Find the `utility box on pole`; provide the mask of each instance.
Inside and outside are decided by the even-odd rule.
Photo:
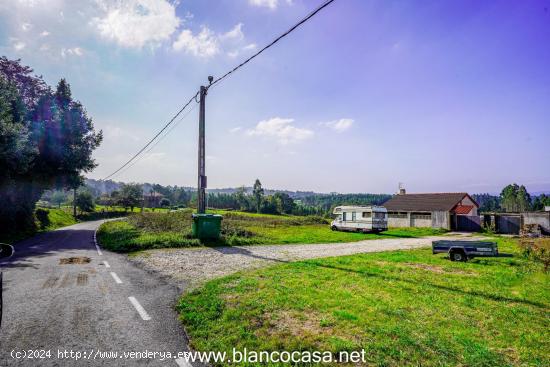
[[[207,178],[205,172],[205,101],[208,88],[204,86],[200,86],[199,124],[198,159],[198,180],[197,203],[197,214],[193,214],[192,234],[199,239],[215,239],[219,238],[221,230],[221,225],[222,215],[206,214],[206,196]],[[210,83],[213,77],[209,77]]]

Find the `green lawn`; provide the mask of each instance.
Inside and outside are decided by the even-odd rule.
[[[466,263],[454,263],[440,255],[432,255],[429,249],[365,254],[281,264],[273,267],[244,272],[211,281],[181,299],[178,309],[194,349],[202,351],[229,351],[233,348],[261,351],[326,350],[333,352],[365,349],[369,365],[380,366],[550,366],[550,276],[521,257],[513,239],[498,239],[501,253],[512,253],[514,257],[475,259]]]
[[[49,209],[48,217],[49,221],[49,225],[43,229],[47,231],[52,230],[62,227],[71,225],[77,223],[72,214],[72,209],[69,210],[61,208],[62,209]]]
[[[191,236],[191,210],[182,210],[177,212],[167,213],[147,213],[131,215],[126,221],[108,222],[103,224],[98,231],[98,238],[103,247],[116,251],[123,252],[136,251],[155,248],[184,247],[207,245],[252,245],[275,244],[299,244],[348,242],[372,239],[418,237],[441,234],[446,231],[429,228],[406,228],[392,229],[380,234],[369,234],[331,231],[328,220],[320,217],[283,216],[224,211],[212,211],[224,215],[222,223],[222,238],[218,241],[203,243]]]

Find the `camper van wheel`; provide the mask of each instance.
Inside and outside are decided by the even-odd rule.
[[[334,225],[332,226],[331,227],[332,232],[333,231],[337,231],[337,227]]]
[[[464,262],[468,260],[468,259],[464,251],[458,250],[452,250],[449,254],[451,262],[452,261],[460,261]]]

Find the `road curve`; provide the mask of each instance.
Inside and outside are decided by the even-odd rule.
[[[3,274],[3,319],[0,331],[0,366],[179,366],[189,365],[173,359],[163,359],[159,353],[153,358],[139,358],[150,352],[169,352],[174,355],[187,349],[185,335],[173,308],[178,296],[177,289],[147,272],[132,265],[125,256],[98,249],[94,242],[94,234],[101,221],[95,221],[78,224],[40,235],[17,244],[14,255],[8,259],[0,260],[0,267]],[[134,356],[120,355],[124,352],[140,352]],[[106,359],[104,352],[118,352]],[[70,257],[84,263],[62,263],[71,262]],[[77,351],[82,359],[76,361]]]

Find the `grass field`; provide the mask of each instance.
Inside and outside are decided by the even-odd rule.
[[[222,237],[219,241],[203,243],[191,236],[191,210],[182,210],[177,212],[167,213],[148,213],[132,215],[125,221],[108,222],[102,225],[98,232],[98,237],[101,244],[108,249],[121,252],[128,252],[155,248],[184,247],[207,245],[238,245],[332,243],[337,242],[349,242],[369,239],[419,237],[444,233],[444,231],[430,228],[408,228],[392,229],[380,234],[370,234],[330,231],[329,220],[319,217],[282,216],[223,211],[212,211],[224,215],[222,223]]]
[[[288,263],[253,271],[247,271],[208,282],[205,286],[183,296],[178,308],[194,349],[202,351],[230,351],[233,347],[240,349],[274,351],[315,350],[331,352],[365,350],[369,365],[380,366],[550,366],[550,275],[521,257],[514,239],[498,239],[501,253],[512,253],[514,257],[505,258],[475,259],[466,263],[453,263],[439,255],[432,255],[429,249],[375,253]]]

